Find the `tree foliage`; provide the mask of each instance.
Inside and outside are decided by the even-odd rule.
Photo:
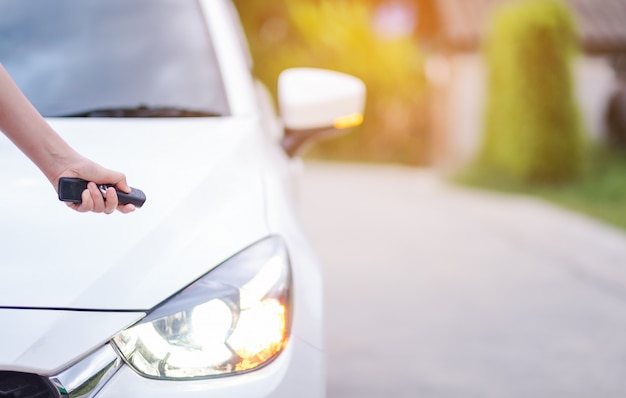
[[[327,68],[355,75],[365,81],[368,91],[364,125],[353,132],[335,139],[318,144],[312,151],[312,156],[342,160],[397,162],[409,164],[423,164],[427,162],[426,111],[424,91],[423,60],[413,36],[384,37],[371,28],[377,2],[353,0],[276,0],[261,2],[238,0],[237,5],[250,43],[255,63],[255,74],[274,92],[279,73],[286,68],[299,66]]]
[[[489,73],[489,82],[484,141],[480,161],[482,165],[519,180],[548,182],[565,180],[577,175],[581,170],[584,145],[580,119],[575,101],[571,71],[572,60],[576,52],[576,30],[570,11],[560,2],[548,0],[530,0],[505,5],[495,13],[487,45],[487,61]]]

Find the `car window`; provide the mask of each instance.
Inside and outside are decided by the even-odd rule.
[[[206,114],[228,115],[229,111],[221,77],[206,25],[199,4],[194,0],[0,0],[0,61],[32,102],[44,116],[69,116],[100,109],[169,108],[196,111],[201,115]]]

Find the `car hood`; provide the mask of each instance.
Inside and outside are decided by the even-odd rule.
[[[130,214],[115,213],[111,215],[75,212],[57,200],[55,191],[35,166],[3,136],[0,137],[0,181],[3,191],[0,197],[0,307],[117,310],[146,310],[152,308],[240,250],[268,234],[264,213],[263,190],[255,143],[258,133],[252,120],[227,118],[189,119],[54,119],[49,122],[79,153],[110,168],[124,172],[130,185],[142,189],[147,195],[146,205]]]

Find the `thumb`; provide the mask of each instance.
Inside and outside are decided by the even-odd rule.
[[[112,172],[115,174],[111,180],[116,189],[126,193],[130,193],[131,192],[131,188],[128,184],[126,180],[126,178],[124,174],[116,172]]]

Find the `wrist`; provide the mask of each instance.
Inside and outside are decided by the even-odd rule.
[[[32,159],[46,177],[53,185],[56,189],[60,177],[65,176],[73,176],[77,174],[75,170],[77,164],[81,164],[83,161],[83,157],[76,152],[63,141],[61,145],[45,146],[43,156],[38,160]]]

